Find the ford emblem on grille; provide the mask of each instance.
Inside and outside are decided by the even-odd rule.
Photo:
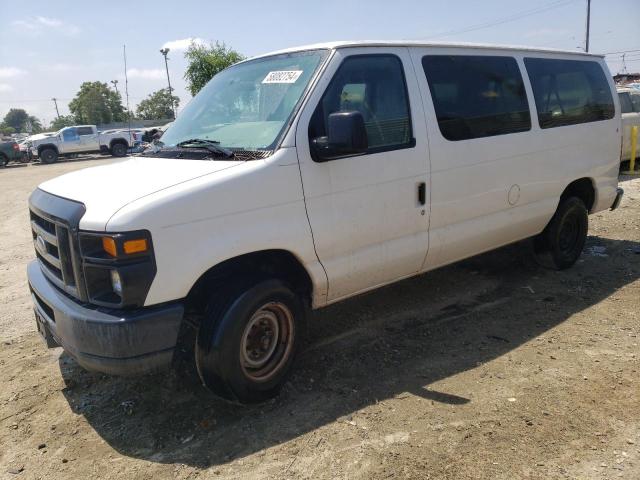
[[[36,239],[36,243],[40,250],[40,251],[45,252],[47,251],[46,246],[46,244],[42,236],[38,235]]]

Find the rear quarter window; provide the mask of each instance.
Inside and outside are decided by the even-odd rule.
[[[555,59],[525,58],[524,61],[533,91],[540,127],[544,129],[611,119],[616,114],[610,87],[603,70],[599,63],[592,61]]]

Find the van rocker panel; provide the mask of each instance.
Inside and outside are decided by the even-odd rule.
[[[45,277],[37,261],[32,261],[27,268],[28,280],[34,295],[34,307],[40,319],[40,328],[44,327],[58,344],[85,369],[116,375],[128,375],[145,373],[168,367],[172,360],[185,307],[178,302],[155,307],[146,307],[130,310],[115,310],[88,308],[70,298],[55,288]],[[45,303],[48,309],[41,307],[40,302]],[[52,311],[54,318],[49,317]]]

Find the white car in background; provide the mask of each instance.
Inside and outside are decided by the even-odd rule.
[[[621,161],[630,160],[631,154],[631,131],[633,126],[638,126],[640,131],[640,89],[625,87],[618,87],[617,91],[621,107],[622,127],[622,140]],[[636,158],[640,153],[640,138],[638,138],[638,145],[636,153]]]

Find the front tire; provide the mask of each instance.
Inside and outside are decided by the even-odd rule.
[[[545,267],[557,270],[563,270],[572,266],[579,258],[584,247],[588,230],[588,212],[583,201],[576,197],[571,197],[561,201],[552,219],[543,232],[534,239],[534,248],[538,262]]]
[[[276,278],[258,282],[249,288],[238,286],[220,289],[210,302],[197,335],[195,353],[197,370],[204,385],[216,394],[228,400],[243,403],[259,403],[277,395],[287,379],[301,336],[304,312],[303,303],[288,285]]]
[[[55,150],[51,148],[45,148],[47,149],[43,149],[40,153],[40,158],[42,163],[46,164],[50,164],[54,163],[58,161],[58,152]]]

